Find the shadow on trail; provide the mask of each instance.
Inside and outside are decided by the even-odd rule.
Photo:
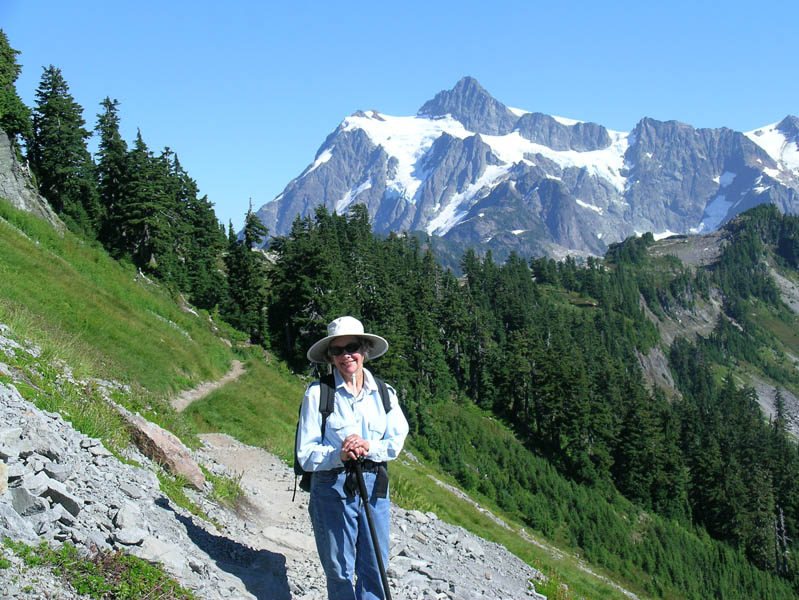
[[[226,537],[212,534],[195,524],[192,518],[183,516],[175,512],[164,498],[157,502],[161,507],[172,511],[175,517],[185,528],[192,542],[212,559],[220,569],[229,573],[241,581],[249,593],[259,600],[292,600],[287,576],[286,559],[284,555],[266,550],[256,550]]]

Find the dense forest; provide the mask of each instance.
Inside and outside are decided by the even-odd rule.
[[[585,265],[512,255],[502,266],[469,252],[462,258],[462,279],[437,265],[431,252],[409,236],[373,237],[362,205],[345,217],[318,210],[314,218],[297,219],[289,235],[271,242],[276,261],[269,271],[269,343],[298,369],[306,368],[304,351],[334,315],[354,314],[391,340],[392,351],[373,366],[380,375],[397,386],[412,428],[414,445],[422,455],[453,474],[465,489],[478,491],[550,537],[563,536],[595,562],[632,576],[639,570],[658,580],[658,569],[667,569],[669,582],[653,583],[653,592],[673,587],[690,597],[706,597],[707,587],[693,592],[687,580],[695,562],[712,560],[680,538],[684,532],[701,532],[720,542],[712,551],[726,557],[724,547],[756,569],[778,574],[797,589],[798,566],[791,545],[799,524],[799,455],[779,399],[777,418],[765,421],[752,391],[713,370],[720,362],[747,359],[765,335],[743,309],[734,325],[723,317],[709,338],[679,339],[670,346],[669,359],[680,393],[672,398],[645,385],[636,355],[658,342],[658,333],[641,305],[663,314],[677,306],[689,306],[717,286],[732,310],[752,301],[780,304],[761,262],[766,244],[776,247],[788,265],[793,259],[789,251],[799,239],[799,220],[763,205],[741,218],[716,267],[691,273],[668,258],[655,270],[645,251],[655,240],[648,235],[613,246],[604,262],[591,259]],[[617,493],[665,519],[663,539],[628,543],[611,514],[587,517]],[[510,424],[520,444],[489,436],[470,419],[472,405]],[[564,493],[546,469],[551,468],[584,490]],[[593,502],[577,500],[580,494],[599,494]],[[781,374],[786,382],[797,377],[787,369]],[[727,567],[737,573],[741,567],[734,559]],[[729,576],[720,565],[717,577]]]
[[[584,263],[512,255],[501,264],[470,250],[460,260],[460,277],[436,263],[434,243],[408,235],[374,236],[365,207],[356,204],[345,216],[318,209],[313,217],[298,218],[287,236],[272,239],[267,254],[256,249],[268,233],[250,209],[240,234],[218,223],[212,206],[169,148],[153,154],[140,133],[130,147],[120,136],[119,103],[109,97],[100,101],[95,128],[99,151],[89,153],[90,132],[59,68],[44,68],[34,107],[28,108],[16,96],[17,56],[0,30],[0,125],[30,165],[38,189],[68,226],[121,261],[129,262],[196,306],[220,316],[287,361],[299,373],[309,373],[305,352],[332,318],[350,313],[390,341],[391,351],[370,367],[396,387],[410,424],[414,451],[454,476],[462,487],[489,500],[543,534],[581,552],[590,561],[645,585],[650,594],[694,598],[792,597],[799,593],[799,453],[778,391],[776,418],[765,420],[753,390],[737,384],[728,367],[746,361],[783,385],[799,385],[795,367],[777,349],[752,312],[763,309],[793,324],[762,258],[769,254],[782,269],[799,269],[799,218],[780,215],[773,206],[759,206],[727,226],[729,241],[712,267],[689,269],[674,257],[653,258],[651,233],[611,246],[604,260],[590,258]],[[723,296],[724,312],[710,336],[675,340],[666,352],[677,389],[670,393],[645,385],[638,357],[662,343],[648,312],[663,317],[706,300],[714,289]]]

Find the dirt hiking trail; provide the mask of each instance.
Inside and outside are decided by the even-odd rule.
[[[214,390],[227,384],[236,379],[245,373],[244,363],[233,359],[230,371],[220,379],[215,381],[203,383],[191,389],[182,391],[178,396],[172,399],[170,403],[176,411],[181,412],[193,402],[198,400],[204,397]]]

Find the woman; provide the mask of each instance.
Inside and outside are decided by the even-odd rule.
[[[332,364],[335,390],[333,411],[326,420],[323,434],[320,407],[320,382],[308,386],[302,403],[297,441],[297,457],[303,469],[312,472],[309,510],[319,555],[327,580],[328,599],[334,600],[376,600],[384,598],[380,574],[363,504],[345,466],[348,461],[363,458],[363,473],[384,566],[388,564],[389,536],[389,504],[385,464],[399,455],[408,432],[408,425],[392,388],[387,386],[391,409],[386,412],[375,377],[362,365],[365,361],[379,357],[388,350],[385,338],[364,332],[362,323],[349,315],[332,321],[327,327],[328,335],[311,346],[306,355],[312,362]],[[353,586],[353,575],[357,580]]]

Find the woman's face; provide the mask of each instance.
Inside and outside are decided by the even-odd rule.
[[[348,381],[352,379],[353,374],[357,374],[362,369],[363,361],[363,356],[361,353],[361,347],[357,351],[350,353],[345,351],[337,356],[331,355],[334,364],[344,379]],[[357,344],[359,341],[356,336],[344,336],[333,339],[328,348],[328,352],[337,348],[342,348],[353,343]]]

